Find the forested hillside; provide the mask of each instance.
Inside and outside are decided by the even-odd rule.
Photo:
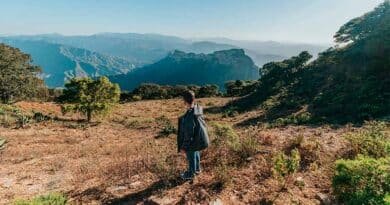
[[[373,11],[362,16],[351,20],[341,27],[334,37],[338,45],[320,54],[319,58],[312,62],[308,62],[311,57],[307,52],[303,52],[297,56],[280,62],[272,62],[264,65],[261,69],[262,76],[257,91],[246,97],[235,102],[238,108],[245,109],[263,107],[267,109],[266,114],[258,119],[269,120],[278,120],[284,122],[325,121],[341,122],[358,121],[387,116],[390,114],[390,6],[388,0]]]

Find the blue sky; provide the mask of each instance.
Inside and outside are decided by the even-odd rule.
[[[190,0],[78,0],[10,0],[0,2],[0,34],[26,34],[59,33],[67,35],[85,35],[103,32],[113,32],[156,33],[180,36],[187,38],[222,37],[244,40],[270,40],[290,42],[331,43],[333,35],[341,25],[350,19],[371,10],[384,0]]]

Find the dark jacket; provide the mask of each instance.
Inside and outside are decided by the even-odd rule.
[[[178,125],[178,132],[177,139],[178,151],[179,153],[181,149],[183,149],[187,151],[198,151],[202,149],[204,149],[203,142],[200,142],[199,139],[195,138],[197,135],[200,129],[204,129],[206,128],[201,127],[205,125],[203,118],[203,111],[201,106],[195,104],[194,108],[188,109],[186,113],[182,116],[179,118]]]

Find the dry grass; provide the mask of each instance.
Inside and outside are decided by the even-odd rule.
[[[245,155],[248,161],[240,166],[233,164],[228,174],[222,168],[216,169],[218,161],[225,161],[230,156],[213,143],[210,148],[202,153],[203,172],[191,183],[181,183],[176,178],[179,172],[186,169],[185,157],[177,153],[174,134],[164,138],[156,138],[161,130],[161,123],[156,119],[163,116],[176,126],[177,117],[185,111],[181,100],[158,100],[156,101],[142,101],[118,105],[111,114],[104,119],[99,119],[97,123],[87,124],[76,122],[81,117],[77,115],[62,117],[58,106],[51,103],[36,103],[24,102],[16,105],[26,112],[36,111],[57,118],[57,120],[31,124],[29,128],[19,129],[0,127],[0,136],[7,139],[7,148],[0,151],[0,204],[6,204],[16,198],[26,198],[53,192],[64,192],[72,201],[87,204],[98,204],[119,201],[144,203],[147,198],[169,199],[169,204],[174,203],[192,202],[203,203],[218,197],[228,204],[253,203],[272,201],[276,204],[317,204],[316,193],[329,193],[331,173],[334,160],[345,153],[347,143],[339,136],[353,128],[347,127],[336,129],[321,127],[288,126],[283,128],[266,128],[262,125],[247,126],[235,126],[246,120],[256,116],[262,111],[254,111],[229,117],[222,117],[223,114],[205,114],[210,125],[213,122],[232,125],[240,138],[251,136],[256,141],[248,141],[247,149],[252,157]],[[286,149],[299,134],[303,137],[303,142],[298,146],[308,167],[290,177],[292,180],[286,182],[286,190],[281,190],[277,179],[272,177],[272,157],[274,153]],[[202,105],[215,106],[225,105],[229,99],[220,98],[200,99]],[[299,176],[303,178],[306,186],[298,188],[294,179]],[[216,179],[227,180],[229,186],[218,188]]]

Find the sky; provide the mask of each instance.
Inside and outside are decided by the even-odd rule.
[[[2,0],[0,6],[0,35],[38,34],[49,33],[57,33],[65,35],[87,35],[105,32],[136,33],[156,33],[191,38],[224,37],[239,40],[268,40],[288,42],[299,42],[329,44],[333,42],[332,36],[338,29],[342,25],[352,18],[357,17],[371,10],[384,0]]]

